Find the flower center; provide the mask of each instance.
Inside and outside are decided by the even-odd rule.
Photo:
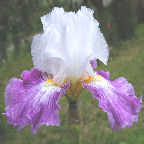
[[[80,80],[76,80],[78,81],[71,81],[71,84],[66,93],[71,100],[73,101],[77,100],[78,96],[81,92],[83,88]]]
[[[54,80],[51,79],[49,79],[45,81],[44,84],[45,87],[54,86],[59,84],[56,83],[52,81]]]
[[[82,80],[86,83],[90,83],[94,81],[102,81],[104,78],[100,75],[96,75],[96,77],[88,76],[89,77],[85,80]]]

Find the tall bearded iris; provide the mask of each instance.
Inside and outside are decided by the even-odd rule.
[[[41,20],[43,25],[44,33],[36,35],[33,39],[31,50],[34,66],[34,68],[30,71],[25,70],[20,77],[23,79],[12,78],[7,85],[5,92],[6,115],[9,124],[12,124],[20,130],[21,129],[30,124],[32,127],[32,132],[36,133],[40,126],[44,124],[47,126],[52,125],[59,126],[60,122],[58,114],[59,107],[58,100],[62,95],[66,94],[71,101],[76,101],[80,92],[85,88],[92,93],[93,97],[99,101],[99,105],[108,116],[110,123],[112,129],[120,129],[132,126],[132,124],[138,120],[138,114],[140,110],[142,98],[136,98],[132,85],[123,77],[119,78],[114,81],[110,81],[109,72],[99,71],[92,70],[97,66],[96,60],[98,59],[107,65],[107,62],[109,53],[108,46],[99,28],[99,23],[94,19],[92,10],[82,7],[77,13],[71,12],[66,12],[61,8],[54,8],[52,12],[42,17]]]

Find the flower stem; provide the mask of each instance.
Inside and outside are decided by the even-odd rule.
[[[76,101],[72,101],[68,99],[69,106],[68,113],[68,131],[71,136],[74,140],[75,141],[74,144],[80,144],[81,138],[81,134],[83,126],[83,123],[81,115],[79,111],[79,109]]]

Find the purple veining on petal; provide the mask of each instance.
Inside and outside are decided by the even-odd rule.
[[[94,60],[90,60],[90,65],[91,63],[92,68],[96,68],[97,66],[97,62],[94,58]]]
[[[59,126],[60,122],[58,114],[58,111],[60,107],[57,102],[62,95],[65,94],[66,90],[70,85],[70,82],[68,82],[62,87],[54,86],[50,86],[46,87],[44,84],[44,80],[41,72],[34,68],[30,71],[24,71],[22,75],[22,80],[14,78],[11,79],[8,84],[5,91],[5,97],[6,113],[3,115],[6,115],[9,124],[13,124],[14,127],[18,127],[18,131],[19,130],[30,124],[32,127],[32,133],[34,133],[35,134],[40,127],[40,126],[44,124],[48,126],[49,125],[54,125]]]
[[[131,84],[127,82],[128,81],[124,78],[123,77],[119,78],[114,81],[110,81],[106,79],[104,79],[101,81],[97,81],[87,84],[83,82],[82,83],[84,88],[88,89],[92,94],[94,98],[98,99],[99,103],[99,107],[101,107],[105,113],[106,111],[110,122],[110,124],[112,129],[120,129],[118,130],[125,128],[127,125],[128,127],[132,126],[133,122],[137,122],[138,118],[138,114],[140,111],[142,100],[142,96],[141,98],[137,98],[135,95],[134,90]]]

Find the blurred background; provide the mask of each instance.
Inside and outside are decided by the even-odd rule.
[[[29,70],[33,67],[31,54],[30,53],[32,37],[37,33],[42,33],[42,25],[39,18],[51,11],[54,6],[62,7],[67,11],[77,11],[82,6],[86,6],[94,10],[94,16],[99,21],[101,29],[110,48],[110,57],[107,67],[98,61],[99,65],[97,69],[102,69],[106,71],[110,71],[111,77],[111,81],[119,77],[124,76],[128,81],[132,83],[135,89],[136,95],[138,97],[144,93],[144,0],[0,0],[0,113],[5,112],[4,97],[4,90],[8,81],[12,77],[20,77],[21,72],[26,69]],[[79,105],[81,113],[83,117],[84,126],[81,141],[82,144],[144,144],[144,110],[143,106],[141,112],[139,115],[139,121],[130,128],[126,128],[121,131],[111,131],[107,116],[98,106],[97,100],[93,99],[90,93],[83,91],[79,99]],[[29,131],[30,127],[25,128],[19,132],[10,125],[7,124],[5,117],[0,114],[0,144],[73,144],[73,140],[67,132],[67,114],[68,106],[66,98],[62,97],[59,103],[62,106],[59,112],[61,121],[61,127],[42,126],[36,135],[32,135]]]

